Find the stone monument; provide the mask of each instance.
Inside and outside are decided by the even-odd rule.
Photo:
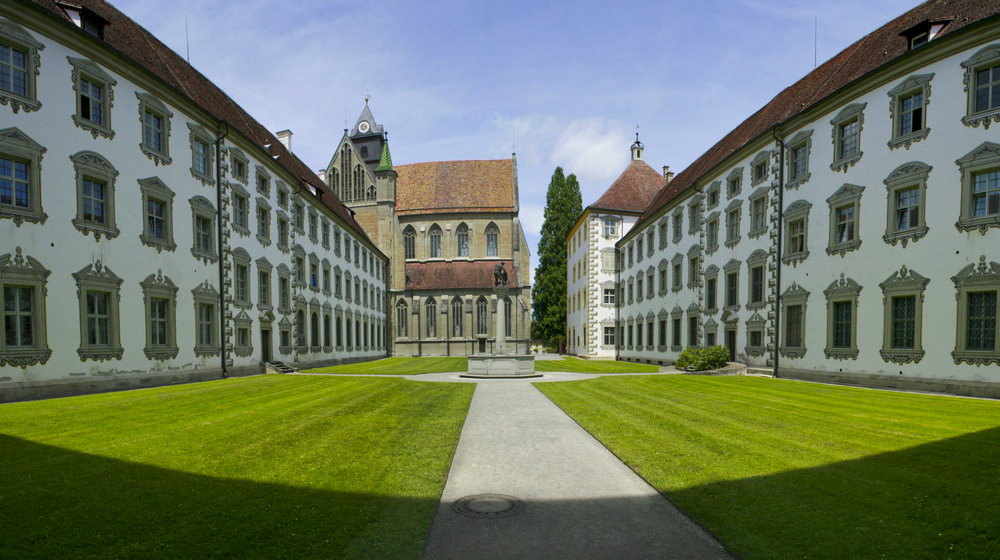
[[[531,353],[519,354],[516,347],[514,354],[507,353],[505,314],[503,307],[505,299],[510,291],[508,287],[508,275],[502,264],[497,264],[494,269],[494,279],[495,283],[494,292],[497,303],[497,310],[494,314],[496,318],[495,325],[495,340],[492,354],[484,354],[472,355],[468,357],[468,373],[462,377],[483,378],[508,378],[541,377],[534,369],[534,357]]]

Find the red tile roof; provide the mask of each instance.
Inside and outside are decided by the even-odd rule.
[[[496,264],[502,264],[507,272],[508,276],[508,288],[518,288],[518,279],[513,260],[484,260],[480,261],[436,261],[420,263],[405,263],[406,289],[427,290],[446,290],[450,291],[476,289],[492,289],[495,285],[493,272]]]
[[[394,167],[397,173],[396,213],[400,215],[451,212],[513,212],[516,207],[514,184],[514,159],[491,160],[443,161],[398,165]]]
[[[907,53],[909,41],[900,34],[921,23],[938,20],[951,20],[938,35],[935,42],[976,22],[1000,15],[1000,3],[995,0],[930,0],[896,18],[853,44],[779,94],[728,134],[673,179],[669,185],[658,193],[636,225],[641,223],[682,193],[695,185],[696,181],[743,145],[768,132],[771,128],[812,107],[851,82]],[[631,232],[638,232],[639,228],[633,227]]]
[[[657,193],[665,184],[665,179],[663,175],[655,170],[643,161],[632,161],[629,165],[596,202],[588,206],[588,208],[632,212],[642,212]]]
[[[226,121],[230,127],[266,152],[291,174],[320,193],[320,200],[367,240],[367,235],[354,219],[351,212],[328,189],[315,172],[287,150],[277,138],[213,83],[145,29],[103,0],[73,0],[73,3],[91,11],[108,22],[104,29],[104,40],[94,42],[104,45],[148,71],[165,84],[204,109],[216,119]],[[86,36],[52,0],[27,0],[26,4],[38,7],[65,24],[68,33],[77,33],[82,37]]]

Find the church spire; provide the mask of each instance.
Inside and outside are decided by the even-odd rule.
[[[390,152],[388,144],[386,139],[383,145],[380,159],[378,167],[375,170],[376,173],[386,171],[394,171],[392,163],[391,158]]]

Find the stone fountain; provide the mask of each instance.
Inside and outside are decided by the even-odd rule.
[[[494,314],[496,318],[495,327],[495,341],[492,354],[485,354],[469,355],[468,360],[468,372],[461,377],[482,378],[510,378],[541,377],[534,369],[534,355],[528,353],[524,354],[514,353],[507,353],[505,315],[502,307],[505,299],[512,291],[508,286],[508,275],[502,264],[497,264],[494,270],[494,292],[498,303],[497,310]]]

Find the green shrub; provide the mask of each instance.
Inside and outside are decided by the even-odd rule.
[[[684,369],[691,365],[695,371],[702,371],[721,368],[727,365],[729,358],[729,350],[723,345],[707,348],[701,348],[689,347],[683,350],[674,365],[679,369]]]

